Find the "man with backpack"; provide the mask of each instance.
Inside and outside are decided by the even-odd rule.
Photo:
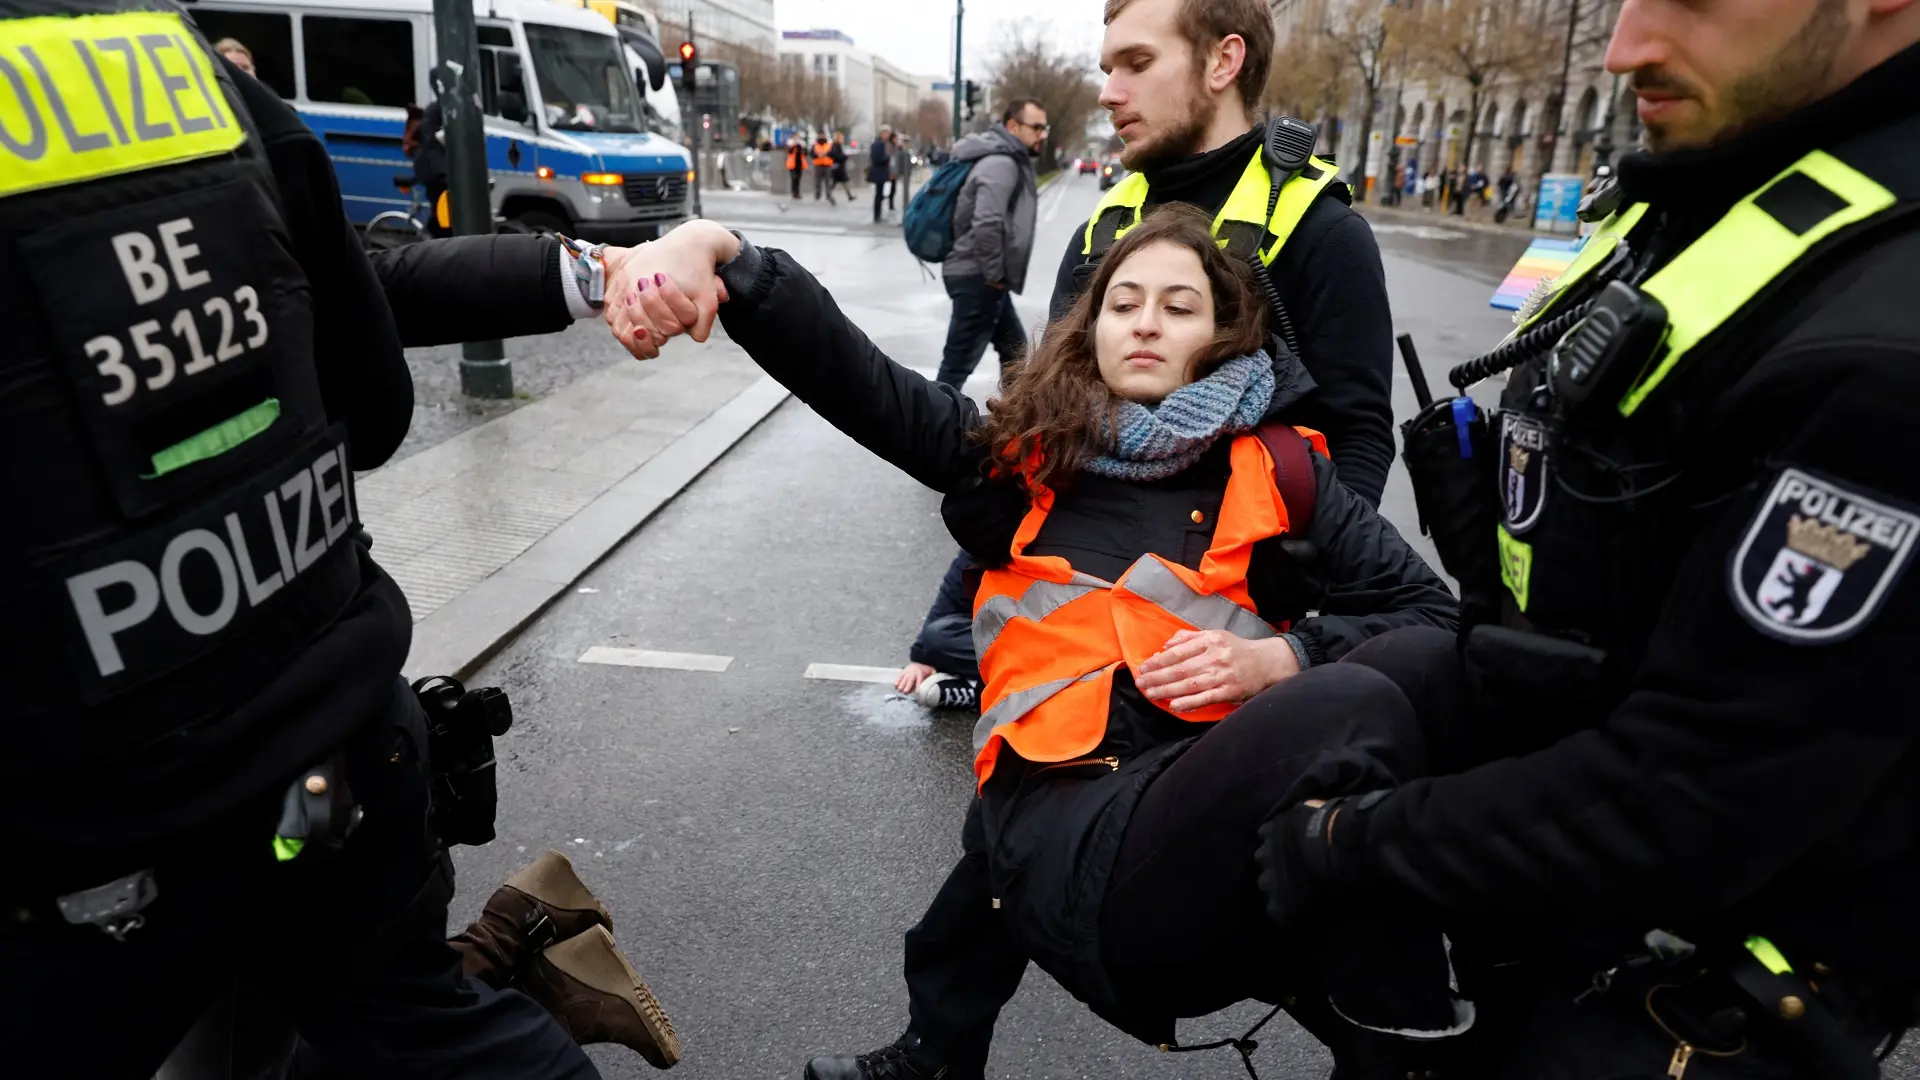
[[[991,340],[1003,366],[1017,361],[1026,351],[1026,335],[1013,306],[1012,295],[1023,289],[1035,231],[1037,187],[1033,161],[1049,130],[1044,106],[1030,98],[1018,98],[1006,107],[1001,125],[957,141],[951,161],[968,169],[952,200],[951,247],[943,262],[943,277],[953,308],[937,382],[958,387],[970,376]]]

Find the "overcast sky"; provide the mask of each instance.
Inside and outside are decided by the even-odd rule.
[[[948,73],[952,70],[954,0],[776,0],[776,19],[780,29],[840,29],[852,37],[857,45],[914,74]],[[981,78],[996,45],[1016,22],[1025,19],[1044,29],[1055,47],[1084,56],[1090,70],[1096,61],[1101,32],[1102,0],[965,0],[963,64],[968,78]]]

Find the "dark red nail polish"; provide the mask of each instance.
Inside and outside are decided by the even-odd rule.
[[[636,291],[642,293],[647,286],[647,284],[644,278],[637,284]]]
[[[656,273],[654,276],[654,282],[656,286],[664,286],[665,282],[665,278],[664,273]]]

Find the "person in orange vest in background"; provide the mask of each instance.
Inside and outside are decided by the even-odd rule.
[[[814,187],[816,202],[824,197],[830,205],[834,204],[832,188],[834,163],[833,145],[825,133],[817,133],[811,149],[811,164],[815,178]]]
[[[798,134],[790,135],[786,148],[786,167],[790,177],[790,187],[792,198],[798,200],[802,198],[802,176],[807,164],[806,151]]]
[[[910,1023],[899,1041],[866,1054],[814,1058],[805,1070],[811,1080],[978,1080],[998,1015],[1033,960],[1104,1018],[1150,1044],[1173,1044],[1176,1018],[1204,1015],[1250,997],[1291,1004],[1345,1064],[1397,1055],[1413,1035],[1438,1038],[1465,1028],[1472,1006],[1455,998],[1439,930],[1353,915],[1289,938],[1267,916],[1253,856],[1276,805],[1378,789],[1426,772],[1425,738],[1401,689],[1373,666],[1334,662],[1390,628],[1455,628],[1458,608],[1444,583],[1370,505],[1340,482],[1318,433],[1283,422],[1313,385],[1297,358],[1266,335],[1266,305],[1248,267],[1219,248],[1201,211],[1175,204],[1155,210],[1114,244],[1084,291],[985,415],[965,394],[887,359],[794,259],[699,220],[678,228],[623,269],[607,311],[617,336],[643,359],[678,332],[705,341],[717,312],[730,338],[821,416],[919,481],[944,493],[948,529],[984,568],[972,611],[983,691],[974,735],[976,792],[962,835],[962,857],[905,943]]]

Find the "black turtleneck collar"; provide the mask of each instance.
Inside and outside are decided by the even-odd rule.
[[[1184,202],[1212,210],[1223,205],[1260,141],[1262,129],[1254,128],[1241,136],[1213,150],[1191,156],[1169,165],[1145,173],[1149,186],[1148,203]]]
[[[1767,178],[1778,173],[1811,150],[1920,111],[1920,49],[1919,45],[1904,50],[1837,92],[1782,119],[1716,146],[1663,153],[1637,152],[1622,156],[1617,173],[1627,200],[1683,212],[1703,212],[1717,216]]]

